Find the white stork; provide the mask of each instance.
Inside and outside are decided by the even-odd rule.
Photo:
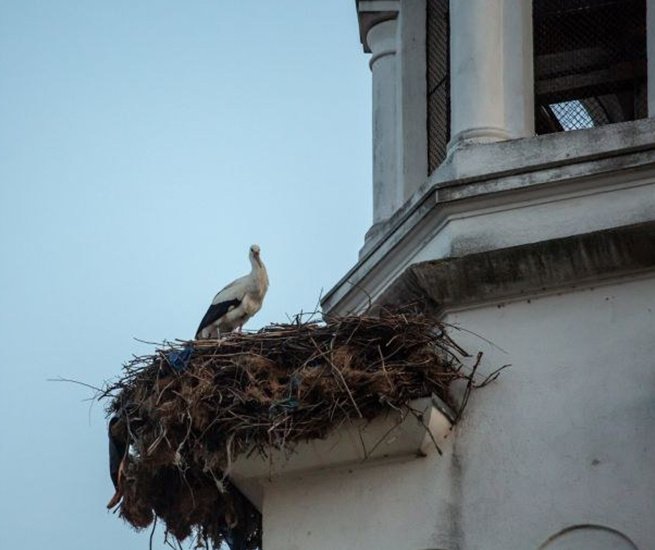
[[[217,293],[202,320],[196,332],[196,339],[218,338],[220,333],[230,332],[236,329],[240,330],[243,325],[255,314],[259,311],[268,288],[269,283],[266,269],[260,257],[260,249],[258,245],[251,245],[249,255],[252,268],[250,273],[235,280]]]

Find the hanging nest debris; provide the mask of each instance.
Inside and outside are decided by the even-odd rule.
[[[392,409],[406,410],[410,400],[435,394],[460,415],[473,383],[474,368],[464,369],[461,359],[467,354],[450,339],[442,325],[421,316],[386,314],[379,318],[353,316],[330,319],[324,323],[311,322],[273,325],[253,334],[229,334],[225,339],[183,342],[168,344],[153,355],[136,358],[124,366],[123,378],[108,386],[101,397],[111,399],[107,411],[118,419],[112,422],[112,433],[128,442],[120,516],[137,529],[146,528],[157,517],[164,521],[167,531],[181,541],[194,533],[198,541],[217,545],[235,538],[247,541],[243,548],[255,549],[261,546],[261,517],[257,510],[242,496],[225,475],[229,464],[239,455],[291,448],[297,442],[326,437],[333,428],[350,419],[371,419]],[[448,390],[452,381],[465,378],[467,391],[463,401],[454,402]]]

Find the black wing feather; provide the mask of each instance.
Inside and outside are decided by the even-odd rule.
[[[116,489],[118,486],[118,475],[120,464],[126,454],[127,448],[127,442],[121,436],[114,433],[114,425],[119,421],[119,417],[115,416],[110,419],[108,431],[109,439],[109,448],[110,476]]]
[[[231,308],[239,306],[241,304],[241,300],[237,299],[233,299],[213,304],[209,307],[200,324],[196,332],[196,339],[197,339],[201,331],[212,324],[217,320],[228,312]]]

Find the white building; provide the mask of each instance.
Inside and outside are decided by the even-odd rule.
[[[655,75],[655,0],[450,0],[358,0],[357,11],[364,50],[370,53],[373,95],[373,221],[356,264],[324,298],[323,309],[331,313],[365,312],[371,304],[415,304],[423,310],[465,329],[454,336],[471,351],[484,350],[486,369],[511,364],[497,382],[475,393],[462,420],[447,437],[444,453],[330,469],[329,465],[268,481],[261,486],[265,550],[530,550],[618,550],[655,548],[655,151],[655,90],[647,75]]]

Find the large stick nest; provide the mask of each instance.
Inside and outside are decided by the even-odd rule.
[[[104,396],[110,398],[108,412],[120,418],[111,429],[130,443],[120,515],[135,528],[150,526],[155,516],[162,518],[168,531],[180,541],[195,532],[199,541],[211,541],[216,547],[236,533],[247,540],[248,549],[261,546],[261,519],[258,512],[240,494],[224,474],[235,457],[253,452],[266,454],[271,449],[292,450],[295,442],[324,437],[334,428],[355,418],[371,419],[392,409],[407,411],[408,401],[435,394],[459,413],[463,402],[454,402],[448,390],[452,381],[464,378],[471,389],[473,372],[459,361],[465,354],[450,338],[440,324],[423,317],[387,314],[379,318],[354,316],[331,319],[324,323],[313,322],[273,325],[253,334],[229,334],[225,339],[183,342],[165,345],[153,355],[136,358],[124,366],[123,378],[107,387]]]

